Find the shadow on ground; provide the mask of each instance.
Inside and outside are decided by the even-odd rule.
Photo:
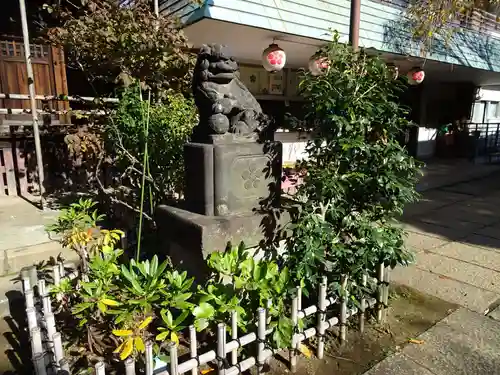
[[[31,350],[25,317],[23,294],[19,291],[13,290],[5,293],[8,300],[10,315],[3,318],[1,322],[3,339],[3,357],[0,361],[0,370],[3,375],[11,375],[32,374],[33,370],[30,365],[31,361]]]
[[[407,207],[401,220],[410,237],[408,243],[410,247],[414,247],[421,250],[425,250],[425,246],[420,246],[412,243],[412,236],[417,243],[419,235],[435,237],[444,241],[459,242],[482,247],[500,248],[500,171],[483,177],[445,186],[423,192],[421,200],[417,203]]]

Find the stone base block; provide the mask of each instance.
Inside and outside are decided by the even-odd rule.
[[[175,266],[187,271],[196,278],[203,277],[207,274],[205,260],[209,254],[215,251],[224,251],[228,245],[236,246],[243,242],[249,248],[257,246],[277,232],[283,224],[289,221],[289,213],[285,211],[276,214],[277,210],[269,213],[261,213],[253,212],[242,214],[235,214],[227,216],[208,216],[202,215],[174,207],[162,205],[157,208],[155,219],[159,235],[160,251],[165,254],[170,256]]]

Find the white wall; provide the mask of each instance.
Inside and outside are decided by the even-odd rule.
[[[302,133],[279,130],[275,134],[275,140],[282,142],[283,152],[283,164],[293,164],[298,160],[302,160],[307,158],[307,154],[305,148],[310,135]]]
[[[437,130],[434,128],[430,128],[420,127],[418,131],[418,140],[417,153],[417,157],[425,159],[434,156],[436,147],[436,142]]]

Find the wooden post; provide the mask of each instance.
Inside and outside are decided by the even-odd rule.
[[[44,184],[44,171],[40,135],[38,125],[38,114],[35,96],[35,83],[32,64],[32,59],[30,46],[25,0],[19,0],[21,20],[23,36],[27,74],[31,108],[33,127],[33,132],[35,143],[35,148],[36,154],[40,193],[40,200],[42,211],[44,208],[44,195],[45,191]]]

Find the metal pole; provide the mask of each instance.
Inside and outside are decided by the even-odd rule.
[[[349,31],[349,42],[353,49],[353,50],[357,51],[359,47],[359,38],[360,16],[361,0],[351,0],[350,28]]]
[[[19,0],[23,37],[25,57],[28,81],[28,87],[29,91],[34,135],[36,156],[40,190],[40,200],[42,211],[44,208],[44,198],[43,196],[45,192],[44,185],[44,173],[40,137],[38,125],[38,112],[36,106],[35,89],[33,69],[31,59],[32,59],[30,46],[26,11],[25,0]]]

